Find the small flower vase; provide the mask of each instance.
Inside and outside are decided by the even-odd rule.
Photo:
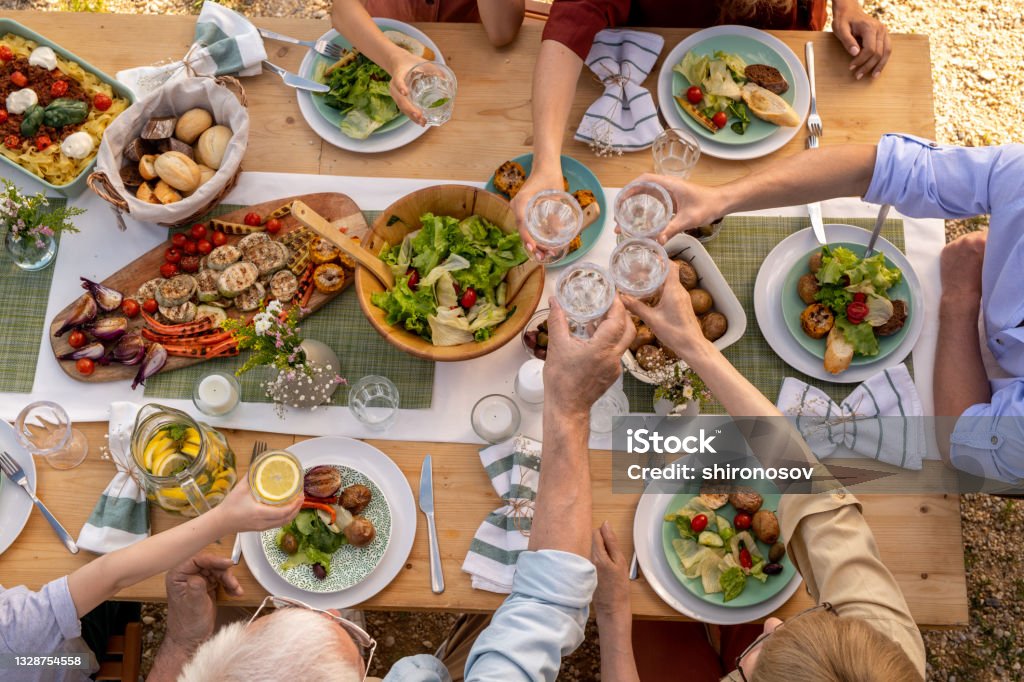
[[[337,379],[340,368],[340,361],[336,353],[327,345],[317,340],[306,339],[299,345],[306,357],[306,363],[310,369],[310,374],[300,368],[279,371],[276,377],[267,385],[267,393],[278,402],[291,407],[302,409],[314,408],[329,402],[340,383]]]
[[[678,416],[695,417],[700,414],[700,405],[698,401],[694,400],[685,403],[673,405],[672,401],[662,398],[660,398],[654,401],[653,408],[655,414],[661,416]]]
[[[12,231],[8,228],[4,242],[7,251],[16,265],[24,270],[33,271],[44,269],[52,263],[57,253],[57,242],[53,236],[43,235],[25,237],[19,238],[12,236]]]

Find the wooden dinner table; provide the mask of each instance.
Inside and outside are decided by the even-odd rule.
[[[273,73],[245,79],[252,128],[243,166],[245,170],[360,176],[484,180],[501,161],[529,151],[532,139],[530,105],[532,68],[540,45],[541,23],[529,20],[512,46],[494,51],[477,25],[427,24],[417,25],[437,43],[460,80],[453,120],[401,149],[377,154],[348,153],[321,140],[303,121],[293,92]],[[498,607],[504,596],[472,589],[469,576],[460,570],[472,537],[483,518],[501,504],[480,464],[477,444],[369,440],[397,463],[416,491],[423,455],[433,454],[437,523],[447,588],[440,596],[431,593],[426,525],[418,522],[415,542],[404,569],[388,587],[360,606],[380,610],[490,611]],[[821,144],[874,143],[883,132],[902,131],[928,137],[934,135],[931,66],[927,36],[894,34],[892,59],[880,79],[854,80],[847,68],[849,57],[830,33],[776,32],[800,56],[807,39],[816,43],[818,106],[826,125]],[[965,625],[968,615],[959,497],[952,495],[880,495],[861,498],[883,560],[899,582],[918,624],[929,627]],[[1,13],[47,36],[110,75],[121,69],[182,57],[191,43],[196,17],[9,11]],[[80,423],[90,443],[90,456],[77,470],[57,471],[38,460],[38,488],[46,504],[75,536],[115,471],[112,462],[99,457],[108,429],[106,423]],[[23,584],[34,590],[90,561],[90,554],[69,555],[39,513],[33,512],[21,536],[0,558],[0,583],[7,587]],[[609,520],[627,553],[631,549],[633,517],[639,495],[612,493],[610,452],[593,450],[594,524]],[[564,153],[584,161],[606,187],[620,187],[653,165],[648,151],[598,158],[585,145],[572,141],[572,129],[566,131]],[[702,183],[719,184],[762,168],[770,158],[748,161],[723,161],[704,157],[691,178]],[[263,439],[273,448],[289,446],[303,436],[222,429],[236,454],[240,476],[245,471],[254,441]],[[657,596],[642,577],[632,584],[632,606],[636,618],[683,619]],[[257,17],[253,23],[299,38],[314,39],[330,28],[328,21]],[[586,72],[580,80],[569,122],[573,127],[602,89]],[[166,599],[162,575],[121,591],[117,599],[155,601]],[[266,595],[242,561],[236,570],[246,595],[223,602],[254,606]],[[270,61],[296,71],[305,49],[267,41]],[[154,533],[184,521],[153,506],[152,517]],[[810,599],[802,589],[777,614],[784,618],[808,606]],[[676,29],[652,29],[666,38],[664,53],[693,31]],[[803,130],[776,155],[794,154],[804,146]],[[226,537],[209,550],[229,555],[234,537]],[[653,91],[660,62],[646,83]]]

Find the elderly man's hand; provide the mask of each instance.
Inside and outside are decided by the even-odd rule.
[[[672,237],[686,230],[708,224],[723,217],[727,211],[724,194],[716,187],[704,186],[678,178],[647,173],[640,176],[635,180],[655,183],[665,188],[673,199],[675,212],[666,228],[656,238],[663,245]]]
[[[571,335],[564,311],[553,297],[550,301],[550,312],[548,320],[549,345],[544,371],[545,403],[576,413],[587,413],[593,405],[617,379],[621,372],[621,357],[634,338],[637,331],[617,296],[610,310],[591,338],[583,339]]]
[[[982,270],[987,237],[987,231],[979,231],[970,233],[947,244],[942,251],[940,260],[942,295],[944,303],[957,304],[962,303],[974,306],[980,305],[982,289]]]
[[[892,46],[888,30],[881,22],[864,12],[858,0],[833,0],[833,32],[847,50],[853,57],[849,68],[858,80],[869,74],[876,78],[884,68],[891,54]]]
[[[649,326],[659,340],[665,345],[686,362],[694,350],[709,343],[703,334],[700,323],[694,312],[689,294],[679,281],[679,265],[673,260],[659,302],[653,307],[632,297],[623,295],[623,302],[630,312],[639,317]]]
[[[592,562],[595,566],[598,576],[598,587],[594,594],[593,605],[595,615],[599,618],[618,615],[631,619],[629,583],[629,560],[619,548],[617,537],[606,521],[600,528],[593,531],[592,538]]]
[[[289,504],[277,506],[266,505],[256,500],[251,493],[247,478],[242,476],[220,505],[214,508],[213,512],[219,515],[226,533],[232,533],[248,531],[260,531],[283,526],[292,520],[300,510],[303,496],[298,496]]]
[[[217,587],[222,585],[227,595],[242,596],[243,590],[231,571],[231,559],[204,553],[195,556],[166,573],[165,583],[168,600],[167,635],[177,646],[192,651],[213,634],[215,624]]]

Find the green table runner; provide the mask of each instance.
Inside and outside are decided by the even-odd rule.
[[[407,409],[425,409],[431,406],[434,371],[434,363],[403,353],[384,340],[368,322],[360,309],[354,286],[350,286],[340,295],[300,323],[303,337],[324,342],[338,354],[341,364],[340,374],[351,383],[368,374],[384,375],[394,382],[399,390],[401,407]],[[211,371],[233,372],[243,364],[248,352],[243,351],[238,357],[214,359],[171,372],[161,373],[146,381],[145,396],[149,398],[170,398],[191,399],[194,387],[201,377]],[[271,403],[259,384],[273,377],[272,369],[256,368],[240,377],[243,401]],[[347,404],[347,389],[340,387],[330,404],[342,406]],[[205,220],[236,210],[239,206],[221,205],[202,220]],[[367,223],[372,224],[380,211],[363,211]]]
[[[741,373],[774,403],[785,377],[792,376],[821,389],[835,401],[846,397],[855,386],[824,381],[810,377],[791,367],[771,349],[758,327],[753,302],[754,284],[763,261],[773,248],[786,237],[807,226],[807,218],[757,217],[727,217],[717,238],[705,246],[734,292],[747,315],[747,328],[743,337],[725,350],[724,354]],[[629,398],[632,411],[651,412],[654,387],[638,381],[627,373],[624,380],[624,389]],[[901,250],[906,251],[902,220],[886,220],[881,235]],[[847,224],[872,229],[874,219],[825,218],[824,223]],[[716,399],[701,407],[704,414],[725,414],[724,409]],[[906,364],[913,372],[909,357]]]
[[[0,258],[0,301],[4,302],[0,318],[4,326],[3,342],[0,346],[0,392],[28,393],[32,391],[36,367],[40,350],[40,339],[44,328],[47,324],[46,313],[50,290],[55,267],[52,263],[44,269],[32,272],[23,270],[16,265],[8,254],[4,253]],[[51,208],[60,208],[66,204],[65,198],[47,197]]]

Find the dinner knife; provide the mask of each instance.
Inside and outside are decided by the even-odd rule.
[[[444,592],[445,588],[443,572],[439,550],[434,511],[434,499],[432,477],[432,457],[428,454],[424,459],[421,470],[419,501],[420,510],[425,514],[427,520],[430,555],[430,565],[431,587],[433,593],[440,594]]]
[[[262,63],[265,67],[279,75],[283,80],[286,85],[297,89],[320,93],[324,93],[329,92],[330,88],[328,86],[300,76],[271,63],[265,60]]]
[[[874,247],[876,243],[888,214],[891,208],[891,204],[883,204],[880,209],[865,252],[862,258],[869,258],[875,251]]]
[[[822,217],[820,202],[814,202],[807,205],[808,213],[813,232],[819,244],[826,245],[827,243]],[[814,135],[809,135],[807,141],[808,149],[814,149],[818,148],[818,138]]]

